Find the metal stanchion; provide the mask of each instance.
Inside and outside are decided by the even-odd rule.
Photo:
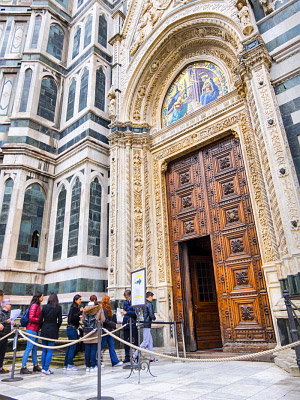
[[[183,348],[184,358],[186,358],[186,352],[185,341],[184,332],[183,321],[181,321],[181,332],[182,340]]]
[[[174,321],[174,334],[175,340],[176,352],[178,358],[179,356],[179,352],[178,343],[177,332],[176,321]]]
[[[17,327],[15,335],[13,342],[13,350],[14,352],[13,357],[13,361],[11,373],[11,377],[9,378],[2,379],[2,382],[12,382],[24,380],[23,379],[22,377],[15,377],[14,375],[15,369],[15,365],[17,349],[17,344],[19,332],[19,325],[17,325]]]
[[[102,328],[102,324],[100,320],[99,319],[97,328],[98,330],[98,354],[97,365],[98,369],[97,382],[97,397],[95,397],[87,399],[88,400],[114,400],[114,398],[112,397],[105,396],[101,396],[101,344]]]

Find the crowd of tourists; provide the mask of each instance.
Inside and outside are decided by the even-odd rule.
[[[49,295],[47,303],[42,306],[44,297],[42,292],[38,292],[33,295],[29,308],[22,314],[21,322],[26,328],[28,340],[22,359],[21,374],[41,373],[43,375],[51,375],[54,373],[50,368],[55,344],[59,337],[59,330],[63,322],[62,309],[57,294],[53,293]],[[107,331],[114,331],[117,327],[117,321],[116,314],[113,314],[109,296],[104,296],[99,303],[96,295],[91,295],[90,300],[86,306],[82,307],[82,298],[80,294],[75,294],[68,315],[66,333],[68,339],[76,341],[82,336],[88,336],[84,342],[86,372],[97,371],[97,367],[104,368],[103,362],[98,363],[97,358],[98,335],[97,330],[98,321],[102,322],[103,330],[102,335]],[[8,343],[8,335],[15,324],[10,315],[11,307],[10,299],[4,297],[4,292],[0,289],[0,302],[1,306],[0,319],[0,374],[5,374],[10,371],[3,367],[4,359]],[[132,329],[132,344],[138,345],[138,333],[136,323],[136,310],[131,303],[131,290],[125,290],[124,295],[125,300],[121,313],[123,317],[122,323],[125,342],[130,342],[130,320]],[[144,315],[143,330],[143,341],[140,345],[141,348],[148,348],[149,351],[153,351],[153,341],[151,333],[151,322],[155,320],[155,316],[152,301],[154,296],[152,292],[146,292],[146,304],[143,311]],[[101,350],[108,346],[112,367],[118,367],[130,362],[130,346],[124,344],[125,352],[125,357],[123,361],[119,360],[115,350],[114,340],[109,334],[102,336],[101,345]],[[64,365],[63,370],[77,372],[78,368],[73,364],[78,342],[66,347]],[[41,358],[41,367],[38,363],[37,346],[35,345],[40,339],[43,346]],[[30,353],[33,366],[32,370],[27,368],[27,364]],[[132,357],[135,363],[138,359],[138,351],[135,351]],[[150,353],[150,362],[156,362],[154,356]]]

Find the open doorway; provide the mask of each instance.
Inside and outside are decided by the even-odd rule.
[[[194,349],[201,350],[205,349],[220,348],[222,347],[221,331],[220,324],[214,271],[212,253],[209,236],[205,236],[200,238],[190,240],[184,243],[183,250],[185,257],[184,268],[189,270],[188,276],[185,270],[185,275],[190,281],[187,288],[189,292],[185,297],[190,299],[189,304],[185,304],[189,308],[188,313],[193,320],[189,325],[194,331],[191,336],[194,337]]]

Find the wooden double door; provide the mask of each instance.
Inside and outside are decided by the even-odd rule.
[[[241,148],[239,140],[233,137],[230,137],[170,163],[166,176],[168,202],[174,300],[175,319],[184,320],[186,340],[189,350],[194,350],[222,346],[229,350],[259,350],[275,340],[267,292],[263,274],[259,247]]]

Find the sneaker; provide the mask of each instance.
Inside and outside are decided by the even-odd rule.
[[[101,368],[102,370],[105,366],[102,362],[101,364]]]
[[[86,369],[86,372],[90,372],[90,368],[88,366]]]
[[[20,374],[32,374],[32,372],[28,370],[26,366],[24,367],[22,367],[20,371]]]
[[[95,367],[92,367],[90,368],[90,372],[97,372],[98,369],[96,365]]]
[[[112,366],[114,367],[118,367],[123,365],[123,362],[121,361],[116,364]]]
[[[156,359],[150,359],[150,363],[156,363],[159,361]]]
[[[43,369],[42,368],[41,374],[43,375],[47,375],[47,371]]]
[[[3,367],[4,368],[0,369],[0,374],[5,374],[11,372],[9,370]]]
[[[68,365],[67,370],[68,371],[78,371],[78,368],[74,365]]]
[[[33,368],[33,372],[40,372],[43,370],[37,365],[36,364]]]
[[[47,375],[52,375],[55,373],[49,369],[48,368]]]
[[[128,363],[130,363],[130,359],[128,358],[127,360],[126,357],[123,361],[123,364]]]
[[[63,370],[67,370],[68,367],[65,365],[64,364]]]

